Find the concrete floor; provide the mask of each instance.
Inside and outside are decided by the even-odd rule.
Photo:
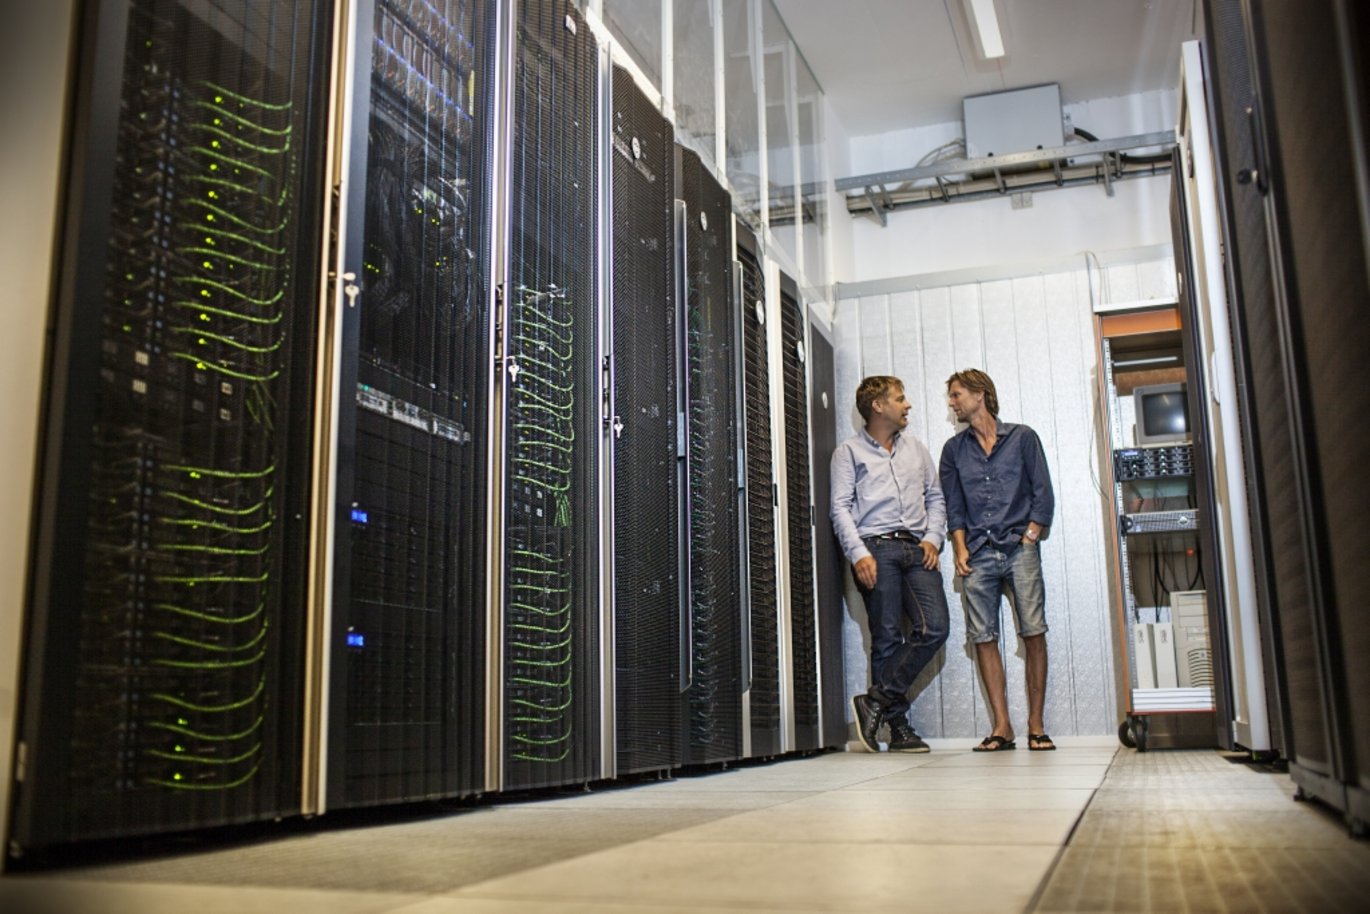
[[[1135,753],[1100,740],[1064,740],[1056,753],[1007,752],[990,755],[939,746],[929,755],[837,753],[575,793],[491,802],[455,811],[425,810],[367,825],[329,823],[160,849],[154,854],[0,877],[0,911],[28,914],[238,914],[253,911],[299,914],[467,914],[485,912],[868,911],[1008,912],[1021,911],[1355,911],[1370,893],[1370,843],[1351,839],[1339,819],[1317,805],[1295,802],[1290,779],[1205,751]]]

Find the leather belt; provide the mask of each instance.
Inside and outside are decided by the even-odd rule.
[[[903,530],[899,530],[880,534],[873,535],[873,539],[907,541],[916,543],[921,541],[921,537],[909,531]]]

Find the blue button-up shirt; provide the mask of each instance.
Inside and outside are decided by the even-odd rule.
[[[967,547],[972,555],[988,543],[1010,552],[1020,543],[1029,523],[1034,521],[1044,527],[1050,526],[1054,512],[1054,496],[1044,451],[1038,435],[1030,427],[996,420],[997,436],[990,454],[986,455],[972,428],[968,427],[947,441],[942,452],[939,469],[946,497],[949,530],[966,530]]]
[[[849,561],[854,563],[871,554],[861,538],[896,531],[908,531],[931,543],[940,550],[946,533],[946,506],[930,453],[924,444],[910,435],[895,434],[891,450],[887,451],[864,430],[836,447],[831,462],[831,517],[836,534]]]

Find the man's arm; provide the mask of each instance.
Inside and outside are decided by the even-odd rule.
[[[853,564],[871,555],[859,535],[853,509],[856,496],[855,459],[848,445],[842,444],[834,451],[831,462],[830,515],[835,532],[846,557]]]
[[[919,447],[922,453],[924,498],[927,521],[923,540],[930,542],[939,552],[945,540],[947,527],[947,501],[939,482],[938,476],[931,455],[926,446],[919,442]]]
[[[967,526],[965,500],[955,456],[955,437],[947,441],[943,448],[939,466],[940,488],[944,497],[945,509],[945,523],[947,531],[964,530]]]
[[[954,567],[958,576],[967,576],[971,573],[970,560],[965,529],[961,528],[951,531],[950,535],[953,546]]]
[[[954,567],[957,575],[964,576],[970,574],[969,553],[966,538],[966,512],[965,501],[955,457],[954,444],[957,438],[953,437],[946,442],[942,452],[939,467],[940,482],[946,505],[946,522],[953,548]]]
[[[1041,534],[1043,529],[1051,525],[1054,515],[1054,494],[1046,457],[1040,438],[1035,431],[1029,430],[1032,434],[1024,450],[1024,466],[1032,494],[1028,529],[1029,539],[1035,540]]]

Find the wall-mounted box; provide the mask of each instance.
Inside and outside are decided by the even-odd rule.
[[[993,155],[997,156],[1063,146],[1065,142],[1060,90],[1056,83],[1042,86],[970,97],[963,99],[963,113],[967,157],[971,159]]]

